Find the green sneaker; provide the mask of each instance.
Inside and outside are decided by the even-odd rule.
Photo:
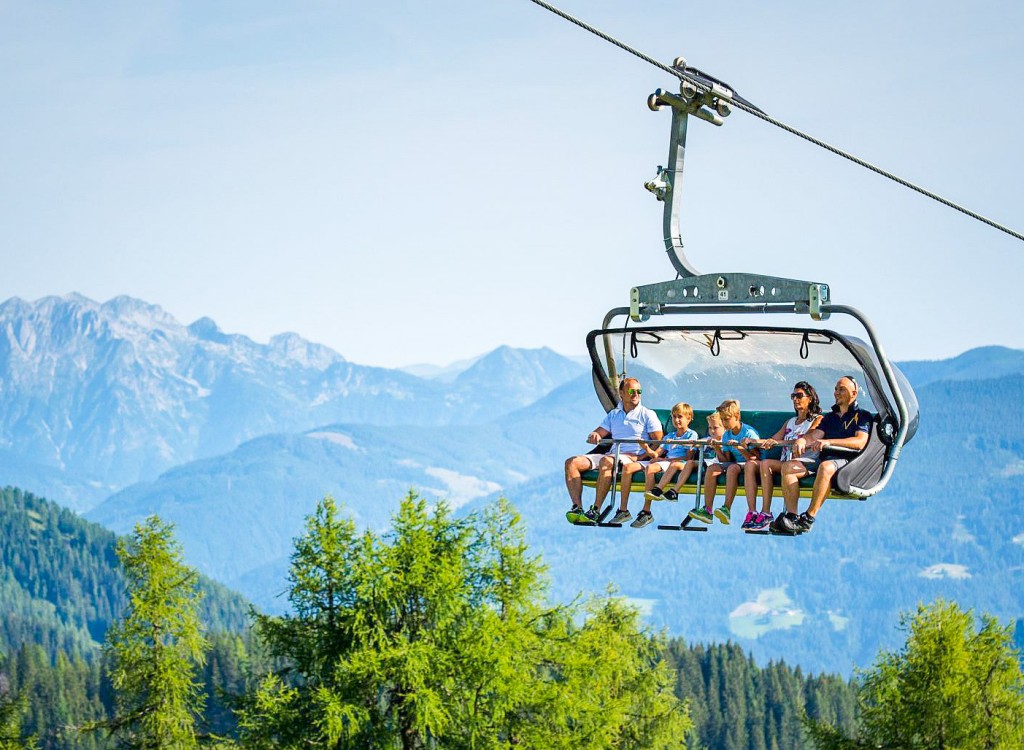
[[[702,507],[695,508],[688,513],[689,517],[695,520],[700,521],[706,524],[712,524],[713,518],[712,513]]]
[[[572,524],[578,524],[586,520],[583,508],[580,506],[573,505],[571,509],[565,514],[568,521]]]
[[[727,525],[730,524],[731,516],[730,509],[723,505],[714,510],[714,514],[722,523]]]

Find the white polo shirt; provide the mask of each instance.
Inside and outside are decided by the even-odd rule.
[[[639,405],[629,412],[624,412],[621,402],[613,410],[607,413],[600,426],[609,432],[613,439],[625,440],[630,438],[646,440],[650,439],[652,433],[662,431],[662,425],[657,415],[652,409]],[[618,446],[620,453],[638,454],[642,450],[638,443],[623,443]],[[610,453],[614,453],[616,446],[612,446]]]

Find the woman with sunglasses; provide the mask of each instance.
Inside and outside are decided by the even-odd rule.
[[[762,491],[762,510],[757,513],[749,513],[741,528],[754,532],[767,532],[773,519],[771,507],[774,490],[774,474],[781,475],[785,466],[789,463],[791,472],[803,471],[809,474],[818,454],[806,452],[798,458],[794,458],[790,444],[798,438],[817,428],[822,418],[819,398],[814,388],[805,381],[799,381],[790,395],[795,414],[771,437],[761,441],[761,448],[769,450],[781,442],[785,444],[780,459],[748,459],[745,466],[744,486],[749,505],[754,508],[759,478]]]

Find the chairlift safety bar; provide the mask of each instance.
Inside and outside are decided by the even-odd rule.
[[[909,426],[909,411],[891,365],[885,354],[874,327],[860,311],[850,306],[826,304],[819,302],[817,311],[823,321],[833,314],[848,315],[858,321],[866,332],[894,401],[899,416],[897,430],[889,449],[882,475],[872,488],[850,488],[863,497],[868,497],[884,489],[891,477],[903,446]],[[811,311],[811,300],[772,303],[742,302],[723,303],[701,302],[699,293],[695,301],[692,297],[683,298],[676,304],[647,305],[636,308],[642,321],[652,314],[807,314]],[[608,375],[616,383],[618,378],[614,356],[608,336],[603,336]],[[603,329],[609,329],[614,318],[628,314],[632,320],[635,309],[632,303],[630,308],[622,307],[610,309],[604,318]],[[678,284],[692,284],[707,276],[633,288],[630,300],[642,290]],[[732,274],[731,278],[772,278],[741,274]],[[827,294],[827,285],[823,285]]]

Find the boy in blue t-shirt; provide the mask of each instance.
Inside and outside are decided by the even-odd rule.
[[[645,499],[644,507],[630,526],[636,528],[644,527],[654,520],[650,509],[652,500],[661,499],[664,488],[677,472],[684,471],[688,476],[692,468],[686,470],[694,461],[687,460],[696,457],[694,446],[676,443],[665,443],[655,452],[654,457],[646,466]],[[689,404],[681,402],[672,407],[671,414],[672,425],[674,429],[666,434],[664,439],[670,441],[697,441],[699,436],[689,426],[693,418],[693,409]],[[658,472],[663,473],[658,488],[654,486]],[[673,496],[665,499],[676,500],[675,492],[671,491]]]
[[[716,408],[724,428],[721,444],[714,447],[719,462],[709,465],[706,472],[704,485],[705,501],[703,508],[696,508],[689,513],[690,518],[709,524],[713,521],[712,510],[717,484],[717,478],[724,472],[726,476],[726,491],[723,505],[715,509],[713,515],[725,524],[730,524],[731,508],[747,458],[760,458],[760,449],[754,444],[760,440],[759,434],[749,425],[742,423],[739,401],[730,399],[725,401]],[[753,501],[748,497],[748,505]]]

